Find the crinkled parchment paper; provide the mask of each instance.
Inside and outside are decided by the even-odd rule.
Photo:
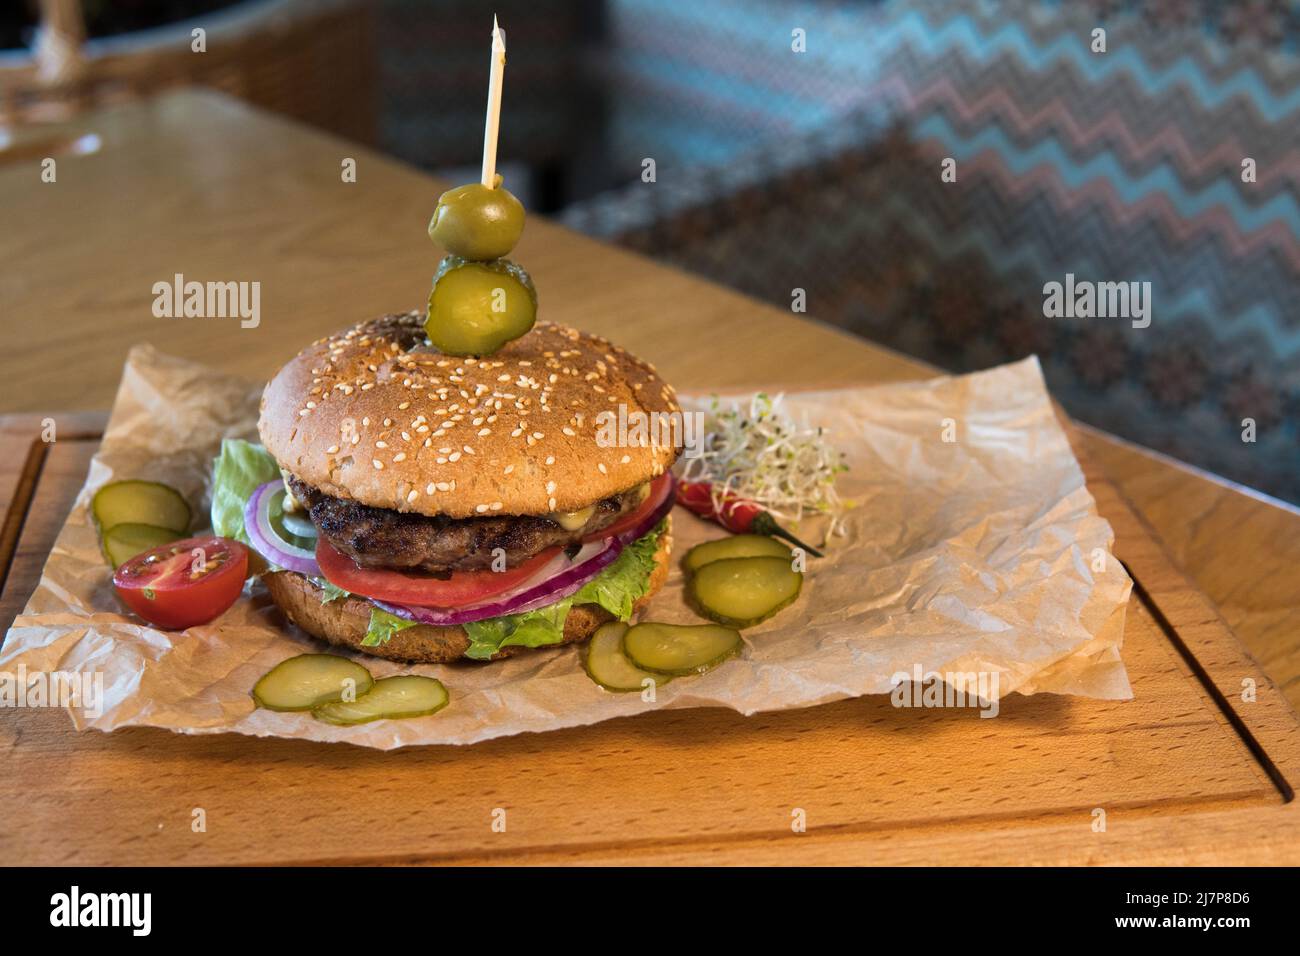
[[[637,694],[607,694],[586,678],[576,647],[530,652],[499,663],[409,667],[363,658],[376,677],[411,671],[438,676],[451,691],[451,706],[431,717],[336,728],[308,716],[255,709],[248,692],[259,677],[288,656],[325,648],[288,625],[257,584],[216,622],[178,634],[155,630],[121,611],[87,508],[95,488],[114,478],[146,477],[176,486],[206,515],[210,464],[222,437],[254,438],[259,387],[139,346],[130,355],[102,447],[25,611],[16,620],[0,653],[3,672],[102,672],[105,700],[97,717],[69,706],[76,729],[150,725],[188,733],[229,732],[347,742],[384,749],[413,744],[467,744],[495,737],[586,724],[656,708],[723,706],[743,713],[811,706],[846,697],[889,692],[896,672],[997,672],[998,694],[1051,692],[1114,699],[1132,696],[1119,654],[1130,581],[1115,559],[1094,572],[1095,548],[1109,550],[1114,535],[1097,510],[1050,404],[1036,359],[978,373],[917,383],[786,396],[787,411],[828,428],[851,466],[838,487],[856,503],[826,559],[812,559],[799,602],[746,634],[745,654],[703,676],[672,681],[648,704]],[[658,621],[699,622],[682,601],[682,575],[675,563],[669,582],[644,615]],[[675,554],[724,532],[678,509],[673,514]],[[944,419],[952,419],[957,441],[943,442]],[[806,522],[798,531],[817,538],[822,529]]]

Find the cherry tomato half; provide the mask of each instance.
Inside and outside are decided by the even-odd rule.
[[[336,586],[355,594],[397,604],[450,608],[468,606],[509,590],[525,581],[560,553],[560,547],[548,548],[516,567],[497,572],[492,570],[456,571],[445,579],[391,570],[359,567],[352,559],[332,547],[322,534],[317,542],[316,559],[324,577]]]
[[[118,567],[113,576],[114,587],[122,601],[134,612],[151,623],[168,630],[179,630],[210,622],[230,607],[241,592],[247,573],[249,554],[244,545],[225,538],[209,536],[175,541],[136,555]]]

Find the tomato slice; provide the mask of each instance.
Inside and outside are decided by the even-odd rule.
[[[324,577],[333,584],[350,592],[377,600],[397,604],[447,608],[469,606],[509,590],[527,580],[561,552],[560,546],[545,549],[519,566],[501,571],[455,571],[446,579],[385,569],[361,568],[352,559],[338,551],[321,535],[316,545],[316,559]]]
[[[230,607],[241,592],[248,568],[248,550],[241,543],[221,537],[206,536],[174,541],[134,556],[117,568],[113,577],[114,587],[122,601],[134,612],[151,623],[168,630],[180,630],[212,621]]]
[[[633,529],[654,511],[672,491],[672,476],[667,472],[652,481],[647,497],[637,508],[617,520],[611,525],[593,534],[584,537],[583,541],[594,541],[614,537]]]

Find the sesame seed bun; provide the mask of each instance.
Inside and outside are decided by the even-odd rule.
[[[282,467],[328,495],[382,508],[458,518],[487,514],[538,514],[577,510],[651,480],[672,466],[679,448],[664,443],[601,448],[598,414],[625,406],[627,413],[680,413],[673,391],[649,365],[599,337],[544,321],[494,354],[478,359],[443,355],[426,342],[421,312],[383,316],[313,343],[281,369],[263,391],[259,429],[264,445]]]
[[[445,663],[460,659],[471,644],[463,627],[441,627],[417,625],[397,631],[384,645],[372,647],[361,646],[368,629],[372,605],[363,598],[352,596],[322,604],[323,591],[306,576],[294,572],[280,571],[265,575],[263,579],[272,597],[292,622],[315,637],[377,657],[409,663]],[[585,641],[602,624],[614,619],[607,611],[594,603],[573,606],[565,622],[563,644]],[[635,605],[639,611],[663,585],[667,578],[672,542],[669,528],[660,538],[647,592]],[[508,646],[492,659],[497,660],[528,649]]]

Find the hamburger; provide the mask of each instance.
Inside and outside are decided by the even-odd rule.
[[[663,585],[671,543],[672,468],[680,448],[650,441],[611,443],[601,421],[609,413],[654,417],[680,414],[673,391],[648,364],[602,338],[546,321],[483,357],[445,355],[430,344],[423,313],[415,311],[376,318],[315,342],[286,364],[263,390],[258,427],[263,447],[227,441],[215,475],[214,516],[223,502],[242,509],[242,536],[266,559],[265,587],[289,620],[319,639],[395,661],[438,663],[461,659],[494,660],[530,649],[586,640],[605,621],[629,618]]]

